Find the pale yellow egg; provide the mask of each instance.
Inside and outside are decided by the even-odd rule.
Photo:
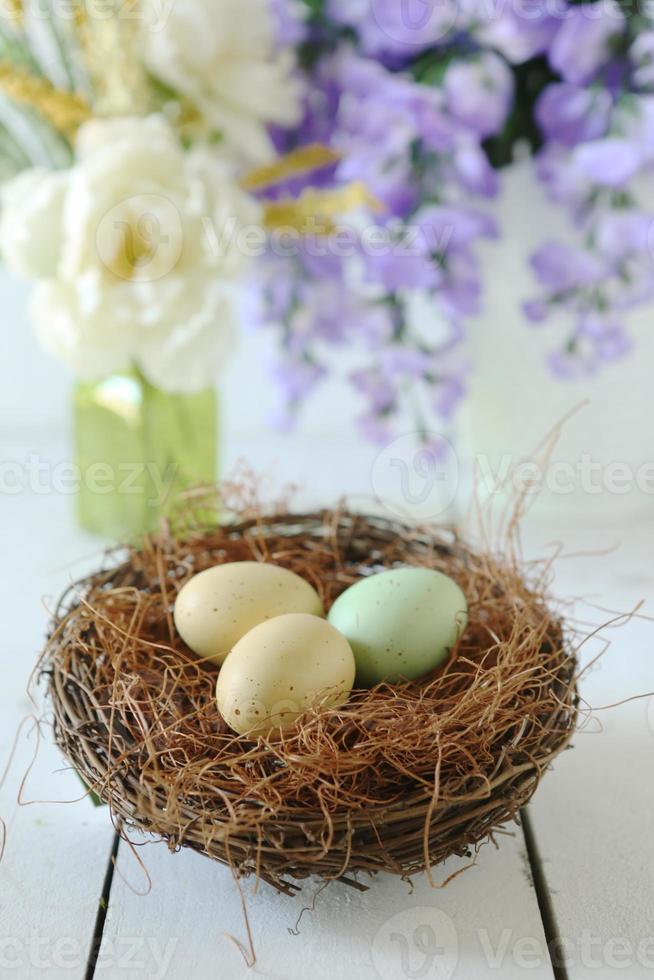
[[[174,610],[174,621],[180,636],[196,654],[220,664],[239,640],[254,627],[263,622],[290,612],[310,614],[319,617],[324,615],[322,601],[314,588],[298,575],[277,565],[262,562],[246,561],[214,566],[196,575],[183,586],[176,599]]]
[[[289,726],[311,707],[325,708],[343,704],[350,695],[355,675],[354,656],[347,640],[325,620],[312,615],[292,613],[284,615],[260,624],[243,637],[229,654],[220,670],[216,691],[218,707],[228,726],[238,733],[267,734],[272,728]]]

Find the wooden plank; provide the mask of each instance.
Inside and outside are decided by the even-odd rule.
[[[23,980],[40,977],[75,979],[85,977],[102,884],[110,850],[111,836],[107,828],[107,817],[78,806],[73,814],[70,807],[47,805],[23,810],[10,821],[6,852],[0,870],[0,977],[19,977]],[[4,812],[4,796],[0,801]]]
[[[0,815],[6,824],[6,848],[0,868],[0,977],[82,979],[86,973],[88,956],[114,832],[105,809],[95,809],[87,799],[72,805],[41,803],[18,807],[17,802],[21,782],[30,765],[36,742],[32,724],[23,728],[11,770],[0,792]],[[0,686],[0,773],[5,767],[20,721],[33,710],[25,692],[27,680],[43,642],[48,617],[41,598],[55,596],[82,570],[69,564],[75,558],[97,552],[99,545],[73,530],[69,497],[47,490],[43,493],[24,491],[2,497],[3,555],[7,570],[0,595],[0,620],[3,625],[3,674]],[[62,769],[65,763],[44,732],[38,757],[23,789],[24,800],[71,800],[82,795],[76,775]]]
[[[250,882],[242,883],[257,959],[255,975],[278,980],[334,980],[345,976],[354,980],[399,980],[416,977],[519,980],[527,969],[534,980],[550,980],[553,976],[520,830],[514,837],[502,837],[499,851],[489,844],[480,851],[478,864],[441,889],[432,889],[424,876],[416,877],[412,891],[401,879],[380,875],[365,894],[337,882],[320,891],[317,882],[305,883],[301,894],[290,899],[261,884],[256,895]],[[127,846],[121,844],[101,953],[102,975],[130,980],[192,977],[196,980],[239,980],[251,975],[237,942],[247,947],[247,936],[238,889],[227,869],[198,854],[186,851],[171,855],[162,844],[152,843],[138,849],[153,884],[148,895],[137,894],[147,888],[146,876]],[[438,869],[437,882],[464,864],[457,859]]]
[[[535,797],[530,812],[549,888],[570,980],[608,980],[618,975],[640,980],[654,976],[654,706],[651,699],[634,701],[596,715],[596,721],[574,739],[574,749],[561,757]],[[653,596],[654,572],[651,562],[654,528],[642,523],[603,527],[596,519],[591,527],[564,528],[561,534],[569,552],[591,549],[597,552],[617,542],[620,546],[610,555],[593,554],[560,562],[554,587],[559,595],[581,595],[614,610],[629,610],[640,598]],[[636,619],[623,627],[607,631],[613,644],[600,661],[582,680],[582,693],[591,706],[607,705],[654,689],[654,622]],[[578,602],[576,614],[599,622],[611,616]],[[545,530],[531,533],[530,550],[535,551],[535,539],[546,540]],[[586,661],[599,651],[598,644],[592,644],[582,653]],[[654,615],[654,605],[650,600],[645,612]]]

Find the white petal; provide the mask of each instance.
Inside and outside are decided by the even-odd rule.
[[[234,346],[235,328],[235,305],[229,293],[213,281],[185,285],[179,291],[176,302],[171,302],[158,324],[140,334],[137,362],[148,381],[166,391],[176,393],[192,393],[213,384]]]
[[[9,268],[18,275],[28,277],[50,277],[56,274],[60,255],[62,215],[69,176],[65,173],[53,173],[39,169],[27,170],[6,184],[2,192],[2,216],[0,222],[0,250]]]
[[[66,363],[79,379],[94,380],[128,368],[131,364],[130,347],[130,331],[110,309],[96,310],[91,317],[85,316],[80,307],[80,296],[74,288],[54,281],[43,281],[36,286],[30,308],[30,314],[40,341],[46,349]]]

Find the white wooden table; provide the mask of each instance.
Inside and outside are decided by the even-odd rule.
[[[0,792],[0,814],[7,828],[5,853],[0,868],[0,977],[133,978],[224,980],[257,976],[280,980],[444,978],[479,980],[490,978],[654,978],[654,699],[633,701],[599,715],[604,731],[595,723],[576,737],[574,750],[564,754],[536,794],[526,827],[481,850],[476,867],[455,879],[446,889],[433,889],[419,876],[411,889],[397,879],[381,876],[365,894],[336,883],[321,892],[310,883],[296,899],[283,898],[263,884],[255,895],[246,883],[244,890],[257,956],[256,966],[249,970],[237,945],[247,940],[240,897],[228,871],[194,853],[170,854],[164,845],[148,843],[133,850],[117,841],[106,808],[95,809],[87,800],[60,806],[48,801],[79,798],[80,786],[44,733],[37,760],[22,786],[37,740],[32,722],[22,728],[14,761]],[[24,687],[47,628],[47,608],[68,582],[94,565],[103,543],[75,529],[69,495],[27,484],[17,492],[0,494],[2,534],[0,760],[8,758],[19,722],[31,713]],[[578,520],[527,524],[527,552],[540,554],[548,543],[561,538],[571,552],[621,545],[606,557],[582,555],[559,562],[556,584],[558,594],[590,597],[600,605],[623,611],[653,593],[654,522],[624,520],[610,526],[588,512]],[[297,502],[329,502],[342,493],[369,494],[374,451],[340,441],[241,436],[228,440],[225,469],[243,455],[257,468],[305,485]],[[654,689],[654,624],[641,619],[613,632],[611,650],[584,679],[582,693],[591,704],[602,706]],[[27,433],[3,445],[3,459],[24,461],[31,451],[53,461],[66,460],[67,450],[40,433]],[[610,615],[579,606],[577,613],[598,621]],[[453,860],[435,873],[442,881],[461,864]],[[88,968],[94,942],[101,943],[95,971]],[[597,642],[583,651],[588,659],[598,651]]]

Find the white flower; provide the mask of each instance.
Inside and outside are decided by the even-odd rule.
[[[55,275],[58,258],[58,243],[54,236],[48,234],[48,230],[60,225],[67,181],[66,174],[53,174],[45,169],[35,168],[22,173],[4,185],[2,196],[3,212],[9,216],[14,216],[15,220],[8,219],[2,226],[7,231],[8,241],[2,241],[2,249],[12,270],[19,275],[27,277],[40,276],[45,277]]]
[[[293,51],[278,49],[275,20],[269,0],[172,0],[163,13],[157,0],[145,0],[144,57],[148,68],[157,77],[189,100],[224,137],[227,143],[252,163],[262,163],[274,155],[267,128],[271,123],[289,127],[299,121],[301,86],[294,73],[295,59]]]
[[[110,300],[97,303],[92,311],[83,308],[83,296],[73,285],[56,279],[38,280],[30,306],[30,312],[38,336],[45,349],[65,362],[80,379],[93,380],[127,369],[134,363],[132,339],[134,324],[125,323]]]
[[[206,385],[207,365],[221,365],[234,347],[236,304],[229,288],[223,283],[203,277],[196,281],[173,279],[166,281],[163,289],[156,288],[156,284],[148,284],[145,289],[143,299],[147,304],[150,293],[150,311],[158,308],[155,325],[141,334],[139,360],[147,366],[147,375],[152,384],[167,390],[171,377],[176,379],[175,391],[194,392]]]
[[[0,248],[9,267],[18,274],[38,280],[31,311],[43,344],[66,361],[80,378],[93,379],[137,365],[152,383],[171,392],[195,391],[212,382],[232,343],[234,317],[234,287],[247,258],[239,246],[238,232],[242,227],[260,224],[260,206],[243,192],[207,149],[184,152],[171,128],[159,117],[89,122],[80,132],[77,163],[67,172],[29,171],[9,183],[4,190],[0,235]]]
[[[163,390],[180,393],[196,392],[207,386],[232,350],[235,335],[234,304],[230,289],[222,282],[199,275],[196,281],[192,278],[172,277],[158,283],[143,283],[138,288],[138,313],[143,329],[135,330],[135,297],[123,286],[104,296],[92,311],[83,308],[84,297],[70,285],[57,281],[45,281],[38,283],[30,305],[39,338],[47,350],[65,361],[80,378],[95,379],[119,372],[136,363],[150,382]]]

